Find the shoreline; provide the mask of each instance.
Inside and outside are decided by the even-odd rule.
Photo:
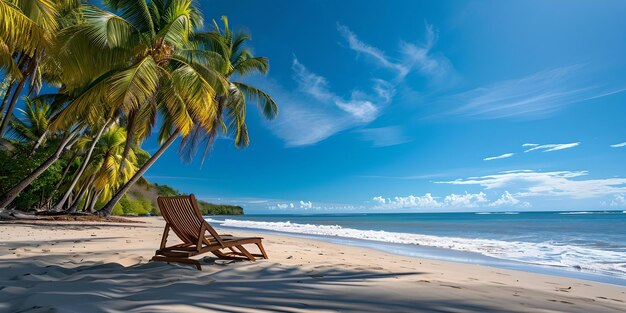
[[[201,272],[186,266],[147,262],[158,246],[164,223],[160,217],[138,218],[146,224],[105,224],[42,222],[23,224],[0,223],[0,310],[9,312],[21,310],[43,312],[51,310],[100,312],[107,311],[199,311],[266,312],[275,311],[296,312],[314,311],[321,312],[386,312],[390,311],[401,312],[479,312],[490,311],[529,312],[622,312],[626,310],[626,288],[622,286],[569,278],[510,270],[493,267],[390,254],[373,249],[330,243],[316,239],[298,238],[286,235],[263,234],[265,247],[271,259],[254,262],[225,262],[209,259]],[[244,236],[259,232],[234,230],[217,227],[220,231]]]
[[[396,255],[417,258],[422,258],[443,261],[484,266],[530,273],[541,274],[610,284],[618,286],[626,287],[626,278],[612,276],[560,266],[534,263],[528,263],[507,259],[488,256],[477,252],[463,251],[436,247],[394,243],[370,240],[299,233],[293,233],[251,228],[235,227],[219,227],[220,229],[244,232],[251,234],[265,234],[323,241],[334,244],[365,248]],[[392,251],[387,251],[390,247]]]

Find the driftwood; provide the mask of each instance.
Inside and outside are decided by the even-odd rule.
[[[13,210],[9,210],[0,208],[0,220],[18,220],[16,219],[24,220],[36,220],[45,219],[45,217],[41,217],[34,215],[36,214],[21,212],[23,211]]]
[[[75,221],[98,222],[121,223],[143,223],[142,221],[113,216],[105,217],[101,217],[94,214],[84,213],[74,213],[70,214],[63,212],[55,212],[45,211],[32,213],[15,210],[9,210],[0,208],[0,221],[17,221],[21,220],[28,221]]]

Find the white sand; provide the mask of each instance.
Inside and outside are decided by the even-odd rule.
[[[338,245],[312,240],[266,234],[264,244],[271,259],[254,262],[229,262],[208,260],[200,272],[189,266],[147,262],[160,242],[163,222],[160,218],[141,218],[147,224],[58,223],[0,224],[0,312],[315,312],[626,312],[626,287],[552,276],[498,269],[489,267],[399,256],[368,249]],[[250,235],[243,231],[235,235]]]

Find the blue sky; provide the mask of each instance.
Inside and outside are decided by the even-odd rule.
[[[265,122],[252,107],[247,115],[252,144],[245,150],[238,150],[228,138],[218,140],[203,168],[198,161],[187,165],[179,160],[175,148],[168,151],[146,175],[149,180],[169,185],[212,202],[243,205],[249,213],[403,212],[563,210],[609,210],[626,208],[626,143],[626,103],[626,19],[626,2],[615,1],[237,1],[237,5],[224,1],[202,1],[202,10],[209,19],[227,15],[232,27],[249,29],[253,37],[252,46],[256,54],[270,58],[270,75],[247,79],[272,94],[279,104],[279,118]],[[156,144],[150,140],[143,147],[154,152]]]

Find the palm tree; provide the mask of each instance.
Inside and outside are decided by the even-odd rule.
[[[51,118],[52,111],[50,105],[39,99],[32,100],[27,98],[25,109],[20,110],[23,114],[23,118],[12,122],[11,127],[11,134],[16,139],[31,145],[36,146],[43,133],[47,133]],[[41,164],[21,181],[0,196],[0,208],[6,207],[27,187],[61,157],[61,155],[75,143],[77,139],[78,132],[76,128],[73,128],[52,133],[48,138],[53,145],[57,145],[55,151]]]
[[[21,141],[28,142],[35,145],[40,138],[47,132],[51,117],[52,111],[50,105],[40,99],[34,99],[26,98],[25,109],[17,109],[24,117],[11,122],[9,132],[13,138]]]
[[[221,127],[225,131],[229,128],[235,130],[235,144],[239,147],[245,147],[249,144],[248,131],[245,123],[246,105],[246,98],[256,101],[267,119],[272,119],[277,115],[278,109],[274,100],[266,93],[261,90],[239,81],[231,81],[232,76],[236,75],[241,78],[249,74],[259,72],[265,75],[269,67],[267,59],[260,57],[253,57],[252,53],[244,44],[250,37],[246,32],[231,33],[227,18],[223,16],[224,30],[220,29],[218,25],[214,20],[214,32],[200,33],[192,36],[194,49],[182,50],[180,54],[186,56],[187,63],[203,63],[216,68],[223,79],[227,81],[227,88],[218,90],[214,100],[217,105],[217,113],[208,120],[197,120],[193,126],[193,130],[184,135],[181,151],[185,151],[186,156],[194,154],[197,146],[196,142],[206,141],[205,155]],[[102,215],[108,215],[116,204],[135,182],[139,180],[145,173],[174,141],[178,135],[170,130],[173,116],[165,114],[166,118],[160,134],[160,139],[167,138],[160,148],[135,174],[124,187],[120,189],[101,211]],[[223,119],[223,115],[226,115],[227,125]]]
[[[75,186],[77,185],[80,178],[86,169],[88,164],[90,163],[91,157],[101,137],[107,128],[111,126],[113,120],[109,119],[105,119],[101,124],[102,126],[96,128],[96,131],[91,140],[92,142],[84,157],[83,163],[76,173],[67,190],[64,194],[60,201],[52,208],[52,211],[61,211],[63,207],[71,195]]]
[[[78,193],[73,202],[70,206],[69,211],[74,212],[85,195],[85,208],[92,209],[98,201],[100,199],[108,200],[112,195],[112,191],[116,189],[130,178],[136,170],[137,165],[134,150],[131,150],[126,160],[125,170],[120,171],[121,163],[121,153],[124,149],[126,138],[126,129],[113,125],[102,135],[95,148],[93,158],[88,167],[81,176]]]
[[[45,52],[51,44],[59,28],[59,10],[77,6],[77,0],[0,0],[0,51],[0,69],[6,70],[5,80],[10,83],[0,108],[0,113],[8,102],[8,106],[0,124],[0,137],[3,137],[10,123],[18,99],[27,81],[30,80],[29,94],[35,88],[41,84],[39,66],[45,57]],[[9,102],[9,94],[12,95]]]
[[[231,32],[227,17],[222,17],[223,27],[222,29],[214,19],[212,32],[197,34],[194,39],[199,47],[210,51],[217,56],[215,63],[217,67],[228,82],[228,91],[217,96],[216,100],[220,105],[220,109],[227,112],[226,121],[222,120],[222,114],[215,123],[222,126],[222,129],[230,128],[235,134],[234,142],[237,147],[244,148],[249,145],[249,137],[245,120],[246,115],[247,99],[256,102],[265,117],[269,119],[275,118],[278,112],[277,105],[270,95],[259,89],[239,80],[246,76],[254,73],[267,74],[270,65],[266,57],[254,57],[250,49],[245,46],[245,41],[252,39],[247,32]],[[204,142],[205,147],[202,159],[203,163],[216,134],[203,132],[197,128],[192,134],[184,139],[179,152],[185,160],[190,161],[196,153],[199,143]]]
[[[186,136],[197,123],[210,129],[217,113],[215,98],[216,90],[225,89],[225,83],[220,75],[201,58],[188,58],[185,52],[191,48],[190,35],[202,25],[202,18],[193,3],[189,0],[151,1],[136,0],[121,1],[109,0],[104,3],[120,15],[90,6],[85,6],[82,12],[85,22],[68,28],[60,36],[60,43],[55,51],[60,69],[59,80],[64,82],[60,92],[70,95],[72,99],[52,124],[52,128],[65,128],[76,119],[84,120],[91,125],[97,124],[99,118],[109,112],[114,112],[127,121],[127,125],[133,123],[138,125],[129,128],[127,141],[129,145],[137,141],[132,137],[136,135],[147,136],[156,120],[157,111],[161,113],[166,121],[167,129],[162,132],[163,150],[167,148],[179,135]]]

